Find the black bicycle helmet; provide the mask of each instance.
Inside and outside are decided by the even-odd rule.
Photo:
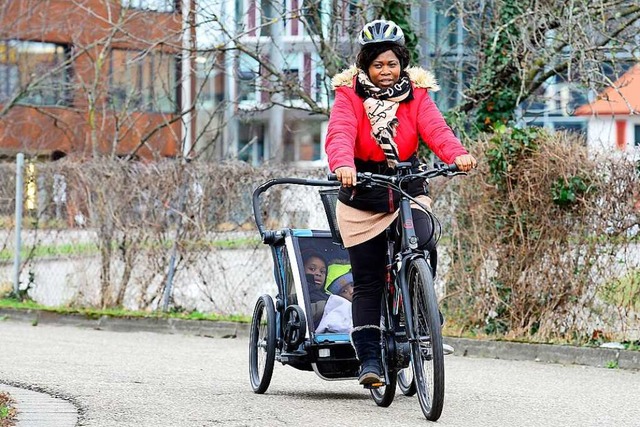
[[[390,42],[402,46],[404,46],[405,41],[403,31],[398,25],[391,21],[383,20],[375,20],[365,24],[359,36],[359,42],[362,46],[375,43]]]

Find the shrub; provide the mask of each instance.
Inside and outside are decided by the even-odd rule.
[[[583,141],[573,135],[562,133],[549,134],[541,129],[504,129],[470,145],[479,160],[479,169],[464,179],[453,180],[442,196],[456,205],[455,218],[452,222],[452,262],[444,303],[450,314],[464,329],[511,336],[532,336],[542,340],[582,338],[589,335],[589,328],[606,323],[610,330],[623,333],[629,326],[620,316],[610,316],[622,300],[629,306],[629,299],[599,298],[597,290],[614,275],[623,274],[627,264],[619,260],[632,245],[633,227],[638,227],[638,216],[633,207],[639,192],[633,163],[620,158],[603,156],[588,152]]]

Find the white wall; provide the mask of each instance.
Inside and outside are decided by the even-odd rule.
[[[615,121],[612,117],[604,118],[599,118],[593,117],[589,119],[587,126],[587,144],[590,149],[601,150],[605,150],[614,148],[616,143],[616,132]]]
[[[587,144],[590,149],[599,150],[617,150],[616,140],[617,136],[616,127],[616,120],[626,120],[625,129],[625,136],[626,148],[625,152],[635,158],[640,158],[640,149],[636,148],[634,139],[635,135],[634,127],[640,124],[640,116],[632,116],[618,117],[614,116],[602,117],[597,117],[593,116],[588,120],[587,129]]]

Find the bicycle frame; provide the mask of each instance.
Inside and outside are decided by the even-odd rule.
[[[406,267],[410,264],[406,261],[419,257],[424,257],[424,254],[418,250],[418,241],[413,224],[413,216],[411,211],[410,200],[404,195],[401,196],[399,210],[399,219],[402,231],[401,246],[399,250],[395,255],[393,262],[401,267],[396,268],[396,281],[399,285],[400,293],[404,302],[412,301],[406,276]],[[413,313],[410,304],[404,304],[405,325],[413,325]],[[413,328],[405,328],[409,342],[415,342],[417,338],[415,335]]]

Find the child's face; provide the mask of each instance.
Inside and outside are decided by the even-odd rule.
[[[312,275],[314,279],[314,283],[318,286],[322,287],[325,281],[327,272],[326,265],[324,261],[318,257],[312,256],[305,262],[304,266],[305,274]]]
[[[353,294],[354,288],[353,283],[349,283],[340,290],[339,296],[340,296],[350,301],[354,300],[353,299]]]

